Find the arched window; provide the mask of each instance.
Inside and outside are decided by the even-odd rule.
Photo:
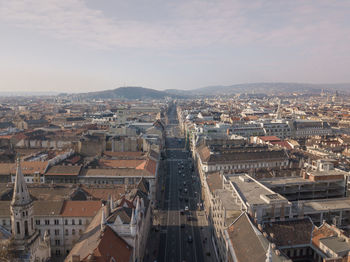
[[[26,236],[30,235],[28,233],[28,221],[26,220],[24,221],[25,231],[25,236]]]
[[[20,234],[20,223],[19,222],[15,223],[17,224],[17,234]]]

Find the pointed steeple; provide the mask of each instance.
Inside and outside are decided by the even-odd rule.
[[[132,209],[132,214],[130,222],[130,231],[132,236],[135,236],[136,234],[136,226],[137,222],[135,216],[135,211],[136,210]]]
[[[135,219],[138,220],[140,211],[140,199],[138,196],[136,202],[135,215]]]
[[[272,262],[272,252],[271,243],[269,243],[269,245],[268,249],[266,253],[266,258],[265,262]]]
[[[106,223],[105,207],[106,206],[102,205],[102,209],[101,222],[101,231],[104,231]]]
[[[110,211],[112,212],[114,209],[114,200],[112,195],[111,194],[109,200],[110,198]]]
[[[17,160],[17,165],[15,181],[14,187],[13,196],[11,204],[13,206],[17,206],[26,205],[32,202],[32,200],[29,193],[22,171],[19,157]]]
[[[132,209],[132,214],[130,222],[130,224],[135,225],[136,224],[135,209]]]

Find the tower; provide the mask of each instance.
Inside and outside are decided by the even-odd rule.
[[[101,225],[101,231],[103,232],[105,229],[107,222],[106,220],[105,207],[106,206],[102,205],[102,211],[101,218],[101,222],[100,227]],[[107,207],[108,209],[108,206]]]
[[[17,164],[16,174],[13,192],[13,196],[10,207],[11,215],[11,220],[12,236],[15,241],[19,241],[31,238],[35,233],[34,223],[33,218],[33,202],[28,191],[22,171],[19,158]]]
[[[51,254],[50,239],[46,231],[43,241],[40,237],[39,230],[35,230],[33,218],[33,201],[30,196],[21,168],[20,160],[18,158],[17,163],[16,176],[13,191],[13,197],[10,206],[12,235],[12,239],[9,250],[13,257],[11,261],[27,261],[31,262],[38,261],[47,261]]]

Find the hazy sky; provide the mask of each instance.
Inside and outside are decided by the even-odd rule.
[[[50,0],[0,0],[0,91],[38,91],[77,92],[110,89],[122,86],[140,86],[158,89],[166,89],[170,88],[187,89],[219,84],[228,85],[237,83],[281,81],[286,82],[331,83],[350,82],[350,1],[294,0],[259,1],[251,0],[233,1],[195,0]]]

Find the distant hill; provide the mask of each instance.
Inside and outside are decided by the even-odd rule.
[[[185,91],[186,90],[178,90],[174,89],[164,90],[167,92],[175,94],[192,95],[210,96],[211,95],[215,96],[218,95],[231,95],[241,93],[248,93],[275,94],[304,93],[308,94],[319,93],[324,89],[324,90],[332,92],[338,91],[348,93],[350,92],[350,83],[338,84],[315,84],[293,83],[284,83],[273,82],[269,83],[255,83],[237,84],[226,86],[221,85],[204,87]]]
[[[160,91],[152,89],[140,87],[122,87],[111,90],[108,90],[93,92],[74,94],[73,96],[81,98],[90,99],[113,99],[117,98],[132,99],[162,99],[166,97],[168,97],[179,98],[180,96],[165,92],[166,91]]]
[[[283,94],[299,93],[308,94],[318,94],[323,90],[333,93],[338,90],[341,93],[350,93],[350,84],[315,84],[293,83],[284,83],[273,82],[269,83],[255,83],[237,84],[226,86],[221,85],[204,87],[190,90],[170,89],[162,91],[140,87],[122,87],[110,90],[74,94],[69,95],[76,98],[91,99],[114,99],[118,98],[131,99],[164,99],[165,97],[178,98],[188,98],[198,96],[209,96],[228,95],[232,95],[240,93],[276,95]],[[66,96],[68,94],[61,94]]]

